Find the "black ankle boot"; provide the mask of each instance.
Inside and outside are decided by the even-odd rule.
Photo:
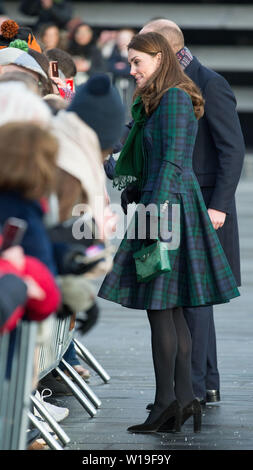
[[[181,428],[182,414],[182,409],[179,404],[177,399],[170,404],[170,406],[163,411],[158,418],[155,419],[153,423],[149,422],[148,424],[144,423],[137,425],[132,426],[127,429],[129,432],[136,433],[145,433],[154,432],[158,431],[161,426],[172,417],[174,421],[174,431],[179,432]]]
[[[182,411],[182,418],[181,425],[183,425],[192,415],[193,417],[194,429],[194,432],[200,432],[201,430],[202,413],[202,409],[200,401],[198,399],[194,399],[194,400],[184,407]],[[164,424],[160,426],[159,431],[160,432],[173,432],[174,428],[174,417],[169,418]]]

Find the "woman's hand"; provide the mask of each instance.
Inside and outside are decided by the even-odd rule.
[[[226,213],[216,210],[212,209],[208,209],[208,213],[211,221],[215,230],[217,230],[223,226],[225,222],[226,217]]]
[[[30,276],[25,276],[23,279],[27,287],[27,294],[28,298],[39,300],[44,300],[46,295],[45,292],[34,279]]]
[[[6,260],[10,263],[17,269],[21,272],[24,268],[25,264],[25,257],[23,249],[21,246],[14,246],[4,250],[1,254],[1,258]]]

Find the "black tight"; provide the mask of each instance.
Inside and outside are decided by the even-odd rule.
[[[163,310],[149,310],[147,311],[151,329],[151,339],[153,359],[156,382],[156,392],[154,406],[149,416],[148,420],[152,420],[166,408],[176,399],[184,406],[194,399],[192,387],[191,370],[191,336],[181,308]]]

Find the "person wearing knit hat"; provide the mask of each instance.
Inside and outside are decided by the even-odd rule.
[[[27,43],[29,48],[33,49],[41,53],[41,48],[38,43],[30,27],[19,26],[14,20],[8,19],[1,24],[0,37],[0,50],[4,48],[9,47],[10,42],[17,40],[23,40]]]
[[[8,47],[0,49],[0,65],[7,65],[11,63],[17,59],[24,51],[18,48]]]
[[[82,121],[83,121],[95,131],[98,137],[102,151],[108,154],[115,144],[121,137],[124,131],[124,124],[125,110],[117,88],[111,84],[109,77],[105,74],[100,73],[94,75],[84,84],[78,87],[75,96],[66,111],[75,112]]]
[[[0,74],[6,71],[10,71],[14,69],[14,66],[17,70],[21,69],[31,74],[39,81],[41,78],[48,79],[48,77],[36,60],[30,55],[22,50],[16,48],[9,47],[0,50]]]

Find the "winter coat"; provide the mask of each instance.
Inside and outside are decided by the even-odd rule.
[[[143,178],[140,203],[146,206],[152,203],[159,207],[168,201],[169,207],[168,230],[172,231],[171,212],[172,204],[180,208],[180,244],[175,248],[168,251],[171,265],[171,271],[159,275],[148,283],[137,282],[136,271],[133,254],[140,249],[143,241],[137,238],[131,239],[125,234],[114,259],[114,266],[112,272],[107,275],[98,293],[99,297],[116,302],[129,308],[159,310],[176,307],[213,305],[226,302],[240,294],[225,255],[209,217],[198,182],[192,168],[192,157],[198,126],[190,97],[183,90],[176,88],[171,88],[163,96],[159,105],[147,121],[144,130],[144,146],[145,152]],[[135,212],[133,220],[137,220]]]

